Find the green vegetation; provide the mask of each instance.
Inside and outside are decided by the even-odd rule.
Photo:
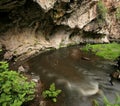
[[[118,7],[115,14],[116,15],[116,19],[119,20],[120,20],[120,7]]]
[[[107,44],[87,44],[84,48],[83,46],[82,50],[87,51],[91,51],[96,54],[96,55],[104,58],[107,59],[115,60],[119,55],[120,57],[120,44],[114,43],[111,43]]]
[[[118,94],[117,96],[114,103],[111,103],[104,95],[103,101],[104,105],[102,106],[120,106],[120,96]],[[99,101],[94,100],[94,106],[99,106],[101,105],[97,102]]]
[[[56,90],[55,85],[56,84],[52,83],[49,88],[49,90],[42,91],[44,92],[42,94],[44,98],[48,98],[52,99],[53,102],[57,102],[57,98],[56,100],[57,96],[61,93],[61,90]]]
[[[102,0],[99,0],[98,4],[97,5],[97,9],[99,16],[98,20],[100,21],[100,22],[105,20],[107,15],[108,11]]]
[[[27,79],[27,78],[20,74],[14,71],[8,69],[9,66],[7,62],[0,62],[0,106],[20,106],[25,102],[32,100],[35,96],[35,83],[31,81],[32,82],[28,82]]]
[[[8,71],[8,67],[9,67],[8,63],[5,61],[0,61],[0,73],[6,71]]]

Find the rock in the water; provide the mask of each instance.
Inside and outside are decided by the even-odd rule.
[[[116,71],[115,71],[110,74],[111,79],[110,82],[112,86],[113,84],[114,79],[115,80],[119,80],[120,82],[120,71],[118,70]]]
[[[40,77],[36,75],[33,73],[31,73],[32,81],[35,81],[33,82],[38,83],[40,81]]]

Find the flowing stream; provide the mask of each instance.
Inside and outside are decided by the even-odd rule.
[[[120,94],[120,84],[118,81],[114,81],[114,86],[112,86],[109,82],[110,78],[109,75],[114,69],[112,65],[113,63],[110,61],[102,59],[90,53],[88,53],[82,52],[79,48],[81,47],[71,47],[67,48],[64,48],[57,50],[44,53],[32,58],[26,62],[28,63],[30,68],[29,71],[40,77],[40,79],[46,88],[49,88],[49,85],[54,82],[56,86],[57,89],[61,89],[62,93],[58,96],[57,101],[56,103],[48,102],[47,101],[47,106],[93,106],[94,102],[93,101],[94,99],[98,101],[100,104],[100,106],[103,106],[103,95],[104,95],[113,103],[117,94]]]

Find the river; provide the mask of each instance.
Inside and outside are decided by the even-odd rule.
[[[34,74],[40,77],[41,82],[44,84],[45,89],[49,88],[49,85],[54,82],[56,86],[57,89],[61,89],[62,93],[58,96],[56,104],[49,101],[47,102],[47,106],[93,106],[93,100],[97,100],[100,104],[100,106],[103,106],[103,95],[104,95],[113,103],[117,94],[120,94],[120,84],[118,81],[114,81],[114,85],[112,86],[109,81],[110,79],[109,75],[114,69],[112,65],[114,63],[111,61],[109,61],[96,56],[94,54],[88,53],[81,51],[79,46],[75,46],[75,47],[62,48],[58,50],[55,50],[44,53],[32,58],[26,62],[29,64],[29,72]]]

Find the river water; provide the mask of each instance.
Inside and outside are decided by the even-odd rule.
[[[33,73],[38,76],[40,77],[40,79],[44,85],[45,88],[49,88],[49,85],[54,82],[56,86],[57,89],[61,89],[62,93],[58,96],[57,101],[56,103],[48,102],[47,101],[47,106],[93,106],[94,103],[93,100],[97,100],[100,104],[100,106],[103,106],[103,95],[104,95],[113,103],[117,94],[120,94],[120,84],[118,81],[114,81],[114,85],[112,86],[109,82],[110,78],[109,75],[114,69],[112,65],[113,64],[111,61],[105,60],[94,55],[90,53],[88,53],[82,52],[77,46],[75,47],[63,48],[58,50],[50,51],[39,55],[27,61],[27,64],[29,64],[29,72]]]

